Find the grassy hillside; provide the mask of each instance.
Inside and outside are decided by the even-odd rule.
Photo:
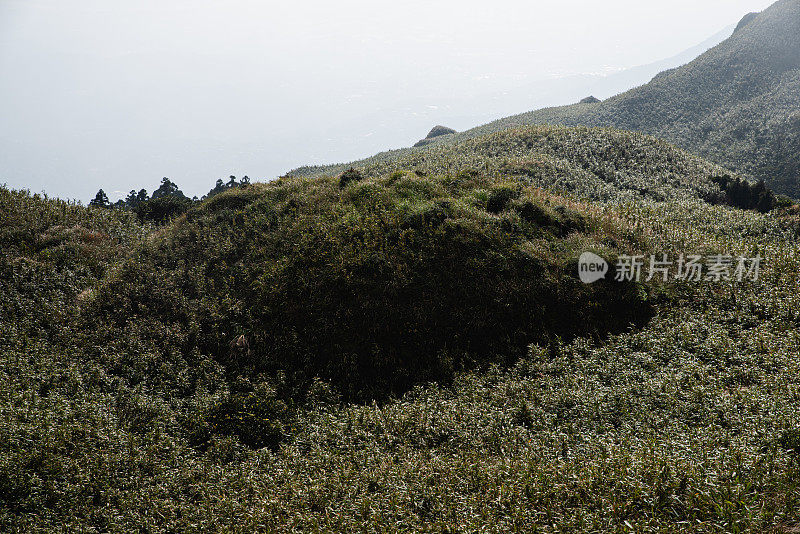
[[[107,278],[92,297],[87,311],[101,339],[135,339],[137,348],[151,340],[153,353],[137,354],[127,345],[113,347],[129,357],[113,363],[129,376],[139,376],[143,366],[162,376],[159,365],[168,360],[181,368],[192,368],[205,357],[223,363],[228,372],[248,375],[285,373],[290,382],[302,384],[317,376],[333,382],[348,398],[378,398],[425,380],[448,378],[453,372],[491,361],[507,362],[530,343],[624,329],[649,313],[636,287],[619,284],[582,285],[576,277],[575,262],[583,249],[601,250],[613,257],[618,246],[635,247],[636,243],[610,232],[600,221],[575,211],[568,202],[517,181],[466,174],[423,177],[400,172],[374,179],[287,179],[223,194],[191,211],[138,249]],[[232,349],[231,342],[240,337],[247,350]]]
[[[535,111],[499,120],[461,133],[436,137],[429,144],[458,142],[485,134],[532,124],[556,124],[612,127],[651,134],[740,173],[765,181],[778,192],[796,197],[800,196],[800,88],[800,0],[781,0],[762,13],[752,16],[727,40],[685,66],[659,74],[650,83],[599,103],[581,104]],[[406,149],[379,155],[382,160],[416,152],[420,149]],[[329,172],[325,169],[312,168],[293,171],[296,176]]]
[[[645,135],[606,129],[572,128],[540,126],[508,130],[458,143],[433,146],[427,150],[398,154],[378,155],[363,162],[362,172],[370,176],[401,170],[411,169],[428,174],[456,172],[466,169],[481,173],[497,174],[522,179],[538,187],[550,189],[588,200],[615,200],[639,198],[643,195],[654,200],[703,198],[711,199],[720,193],[719,188],[710,179],[730,172],[677,149],[666,143]],[[320,172],[342,172],[349,167],[342,165],[309,172],[314,177]]]
[[[220,193],[164,227],[144,227],[124,212],[87,208],[0,188],[0,228],[2,291],[0,322],[0,531],[25,531],[494,531],[787,532],[800,524],[800,286],[800,223],[794,207],[764,214],[717,204],[724,196],[717,179],[727,171],[646,136],[613,131],[538,127],[503,133],[318,180],[288,178]],[[623,252],[762,255],[764,268],[760,280],[740,283],[580,285],[574,258],[587,248],[611,258]]]

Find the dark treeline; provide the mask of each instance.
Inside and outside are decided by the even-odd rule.
[[[791,202],[785,196],[776,196],[774,192],[768,188],[763,180],[753,183],[728,175],[711,177],[712,181],[720,187],[724,196],[716,203],[722,203],[746,210],[754,210],[765,213]]]
[[[238,182],[236,176],[230,175],[228,182],[218,179],[214,187],[205,195],[201,199],[196,196],[191,198],[187,197],[176,184],[166,177],[162,178],[161,185],[150,196],[146,189],[137,190],[131,190],[125,199],[120,199],[115,203],[111,203],[103,189],[99,190],[94,199],[89,202],[90,206],[112,209],[121,209],[133,211],[141,220],[162,224],[183,213],[195,203],[214,196],[227,190],[247,186],[250,182],[249,176],[245,176]]]

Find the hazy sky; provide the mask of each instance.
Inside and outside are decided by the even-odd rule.
[[[502,99],[503,92],[553,76],[609,72],[669,57],[702,41],[750,12],[767,8],[769,0],[685,0],[650,2],[639,0],[566,0],[542,2],[501,0],[310,1],[262,2],[247,0],[0,0],[0,183],[86,201],[101,187],[110,193],[157,186],[162,176],[170,176],[189,195],[207,193],[217,178],[245,174],[255,179],[269,179],[302,164],[347,161],[384,149],[410,145],[439,122],[460,130],[495,117],[488,101]]]

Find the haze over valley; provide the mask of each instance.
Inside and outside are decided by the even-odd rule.
[[[277,6],[249,0],[113,3],[103,1],[1,0],[0,9],[0,103],[0,183],[87,201],[102,187],[113,201],[142,186],[152,192],[167,175],[190,196],[205,194],[217,179],[233,175],[271,179],[299,165],[348,161],[412,143],[437,123],[462,130],[508,115],[547,106],[571,103],[590,94],[603,98],[648,81],[656,72],[686,62],[727,36],[743,13],[764,9],[770,2],[761,0],[670,1],[654,7],[629,0],[601,3],[574,0],[545,6],[508,0],[487,4],[461,1],[388,3],[351,0],[334,4],[310,0]]]

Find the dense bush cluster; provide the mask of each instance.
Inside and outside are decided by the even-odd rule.
[[[290,425],[292,414],[287,404],[276,396],[276,392],[267,384],[260,384],[251,391],[232,394],[215,402],[200,413],[193,414],[193,419],[188,426],[189,442],[195,446],[207,446],[215,436],[236,436],[241,443],[249,447],[260,449],[266,447],[274,449],[291,433]]]
[[[724,175],[711,178],[712,180],[719,185],[724,195],[720,200],[732,206],[749,210],[756,210],[762,213],[766,213],[772,211],[778,204],[778,200],[773,192],[768,189],[763,180],[756,183],[752,184],[737,177],[734,178],[729,175]]]
[[[164,177],[159,187],[149,196],[146,189],[137,190],[131,190],[125,199],[121,199],[112,204],[103,189],[99,190],[94,199],[90,201],[89,205],[98,208],[111,208],[130,211],[136,214],[140,221],[162,225],[178,217],[199,201],[197,197],[189,198],[181,191],[177,185],[168,178]],[[217,180],[215,186],[202,199],[206,199],[228,190],[248,186],[250,182],[249,176],[245,176],[238,182],[235,176],[231,176],[226,184],[222,179]]]

